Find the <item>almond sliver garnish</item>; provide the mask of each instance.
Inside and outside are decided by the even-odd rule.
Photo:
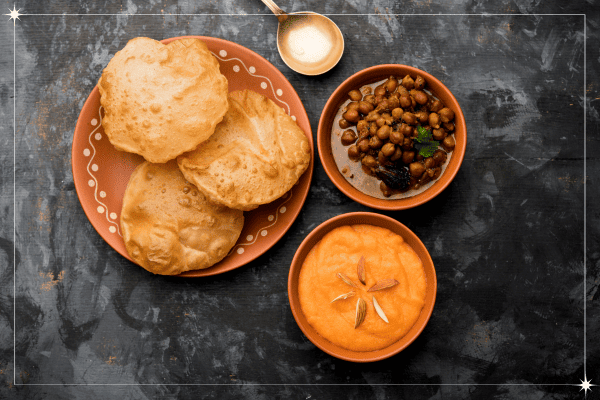
[[[389,323],[387,317],[378,303],[375,297],[373,295],[373,304],[375,309],[377,313],[381,318],[383,320],[387,323]]]
[[[400,283],[397,280],[393,279],[384,279],[379,281],[373,286],[369,289],[368,288],[368,292],[383,290],[394,286]]]
[[[349,298],[350,297],[354,296],[355,292],[353,291],[351,291],[351,292],[343,294],[337,297],[330,302],[332,303],[338,300],[344,300]]]

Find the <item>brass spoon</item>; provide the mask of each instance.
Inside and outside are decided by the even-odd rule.
[[[283,60],[292,70],[305,75],[317,75],[327,72],[337,64],[343,54],[344,46],[344,41],[342,33],[336,24],[325,16],[311,12],[284,13],[272,0],[261,0],[276,16],[279,21],[277,36],[277,44],[279,53]]]

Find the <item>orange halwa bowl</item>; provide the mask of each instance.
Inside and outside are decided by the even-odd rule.
[[[355,362],[371,362],[386,359],[402,351],[420,335],[428,322],[434,307],[437,289],[437,281],[435,269],[430,254],[417,236],[403,224],[389,217],[379,214],[364,212],[357,212],[340,215],[326,221],[313,230],[303,241],[296,252],[291,264],[288,281],[288,295],[292,312],[297,323],[301,330],[314,345],[330,355],[343,360]],[[354,351],[343,348],[322,337],[308,322],[301,308],[298,290],[300,272],[305,259],[312,248],[328,233],[334,229],[342,226],[366,224],[385,228],[401,236],[412,248],[420,258],[424,269],[427,282],[426,289],[425,304],[417,320],[407,334],[389,346],[379,350],[369,351]]]

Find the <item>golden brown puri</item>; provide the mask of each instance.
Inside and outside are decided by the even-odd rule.
[[[229,97],[230,107],[222,122],[217,127],[214,134],[194,150],[178,157],[178,164],[186,179],[193,183],[211,200],[239,210],[252,210],[260,205],[274,201],[292,188],[309,165],[310,157],[310,146],[305,134],[285,111],[267,98],[255,92],[246,90],[230,92]]]
[[[171,275],[179,274],[185,271],[207,268],[222,260],[235,244],[241,232],[244,221],[243,212],[210,202],[191,184],[185,180],[178,167],[176,160],[163,164],[142,163],[132,174],[124,195],[120,222],[127,251],[134,261],[149,271],[156,274]]]
[[[177,40],[166,45],[149,38],[140,37],[130,40],[122,50],[116,53],[104,70],[98,84],[105,115],[101,123],[111,143],[119,150],[140,154],[150,162],[163,163],[172,159],[182,153],[193,149],[213,133],[216,125],[221,121],[228,107],[227,97],[228,89],[227,79],[220,73],[218,62],[201,40],[188,38]]]

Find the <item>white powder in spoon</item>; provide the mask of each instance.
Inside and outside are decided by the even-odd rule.
[[[332,45],[331,41],[321,30],[314,26],[306,25],[297,28],[291,31],[288,36],[288,45],[297,60],[301,62],[314,63],[326,58],[332,49]]]

